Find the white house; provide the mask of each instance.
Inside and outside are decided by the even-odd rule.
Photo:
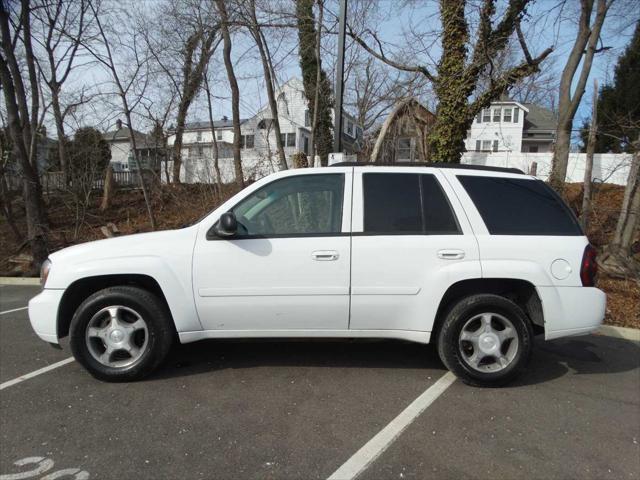
[[[129,130],[127,127],[123,127],[121,120],[116,120],[115,130],[108,131],[103,134],[103,137],[110,147],[111,155],[110,165],[115,172],[137,171],[137,167],[133,158]],[[143,168],[150,168],[157,169],[159,165],[155,154],[157,150],[149,136],[134,129],[134,134],[136,141],[136,145]]]
[[[465,141],[466,150],[470,152],[511,152],[544,153],[553,151],[554,137],[557,120],[551,111],[537,105],[507,100],[492,102],[490,107],[483,110],[475,119]]]
[[[241,128],[242,162],[244,175],[248,178],[258,178],[277,170],[278,161],[277,146],[270,107],[266,105],[253,117],[241,120]],[[290,167],[292,155],[299,152],[310,154],[310,132],[311,120],[302,82],[299,78],[291,78],[276,91],[280,129],[286,157]],[[213,146],[212,127],[210,122],[187,123],[183,137],[181,181],[188,183],[201,182],[210,182],[215,179],[213,164]],[[232,146],[234,137],[232,121],[224,116],[222,119],[213,123],[218,149],[218,160],[223,182],[234,181],[233,152]],[[350,153],[358,149],[362,136],[362,130],[351,115],[343,114],[343,142],[346,152]],[[168,140],[169,147],[173,146],[176,135],[170,134]]]

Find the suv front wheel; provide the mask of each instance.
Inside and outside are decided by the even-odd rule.
[[[101,290],[88,297],[79,307],[75,313],[70,326],[70,346],[76,360],[82,365],[96,378],[107,381],[129,381],[141,379],[152,372],[164,359],[168,353],[172,344],[174,335],[171,318],[166,305],[154,294],[141,288],[129,286],[116,286]]]
[[[468,384],[476,386],[499,386],[514,378],[525,366],[531,354],[533,337],[531,325],[526,315],[519,306],[505,297],[489,294],[480,294],[467,297],[459,301],[448,313],[440,330],[438,340],[438,351],[441,359],[447,368]]]

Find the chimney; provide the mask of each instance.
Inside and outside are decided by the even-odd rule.
[[[116,122],[116,129],[119,130],[122,128],[122,121],[119,119],[117,119]]]

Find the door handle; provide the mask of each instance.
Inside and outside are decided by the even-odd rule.
[[[437,254],[438,258],[448,260],[460,259],[464,258],[465,254],[465,252],[461,250],[451,249],[449,250],[441,250],[437,252]]]
[[[312,252],[312,259],[318,261],[334,261],[338,259],[340,254],[336,251],[328,251],[322,250],[320,251],[316,251]]]

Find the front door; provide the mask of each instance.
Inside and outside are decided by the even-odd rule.
[[[212,226],[203,224],[194,250],[193,267],[194,295],[199,316],[204,330],[244,330],[263,331],[305,329],[323,329],[340,330],[348,328],[349,309],[351,169],[337,167],[328,173],[287,174],[254,190],[232,207],[239,224],[238,234],[231,238],[219,238],[206,233]]]

